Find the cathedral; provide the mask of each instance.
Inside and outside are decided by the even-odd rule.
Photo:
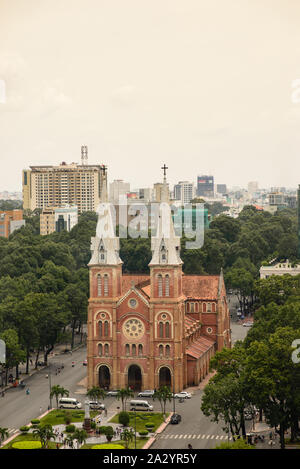
[[[229,313],[222,270],[220,275],[187,275],[183,273],[180,255],[180,238],[176,236],[170,212],[162,208],[159,213],[156,233],[151,240],[152,259],[149,264],[149,274],[134,275],[122,273],[122,261],[119,256],[119,240],[115,233],[112,214],[108,207],[98,219],[96,234],[91,243],[92,256],[89,263],[90,281],[90,295],[88,313],[88,340],[87,344],[88,378],[88,387],[97,386],[106,389],[119,389],[129,387],[135,391],[158,388],[165,385],[178,392],[189,386],[198,385],[209,372],[209,362],[211,357],[222,348],[231,346]],[[169,197],[167,184],[164,176],[161,198],[162,206],[169,206]],[[102,205],[107,207],[107,181],[103,182]]]

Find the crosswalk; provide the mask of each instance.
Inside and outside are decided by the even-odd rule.
[[[171,440],[172,439],[176,440],[175,439],[202,440],[211,440],[228,441],[228,438],[231,442],[232,441],[232,437],[227,438],[229,437],[226,435],[217,435],[211,434],[213,435],[207,434],[172,434],[164,433],[157,435],[157,439],[167,439]]]
[[[7,432],[9,433],[9,436],[11,436],[19,431],[17,430],[19,429],[12,428],[8,428]]]

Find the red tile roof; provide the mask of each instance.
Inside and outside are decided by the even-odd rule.
[[[187,355],[189,355],[192,357],[197,359],[204,355],[209,349],[213,347],[215,342],[209,339],[202,336],[202,337],[198,338],[197,340],[187,347],[186,351]]]
[[[218,298],[218,294],[219,282],[220,276],[215,276],[211,275],[207,276],[193,275],[183,275],[183,290],[184,294],[187,298],[205,300],[215,300]]]

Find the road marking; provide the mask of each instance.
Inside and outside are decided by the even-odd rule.
[[[221,441],[224,437],[225,436],[220,436]]]
[[[165,439],[169,438],[169,435],[167,433],[164,437]]]
[[[215,435],[213,435],[212,434],[211,439],[214,439],[215,437]]]
[[[175,436],[173,434],[170,434],[169,438],[171,439]]]
[[[198,436],[194,434],[192,437],[194,439]]]
[[[216,439],[219,439],[219,436],[217,434]]]
[[[174,439],[178,438],[178,435],[176,435],[175,434]]]
[[[184,435],[183,438],[186,439],[188,435]]]
[[[201,434],[199,434],[197,438],[198,439],[202,438],[201,437]]]
[[[209,439],[210,437],[210,435],[208,435],[207,434],[206,439]]]
[[[204,439],[206,435],[204,435],[203,434],[202,439]]]
[[[178,436],[179,439],[183,437],[182,433],[181,435]]]

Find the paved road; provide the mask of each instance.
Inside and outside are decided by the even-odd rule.
[[[8,428],[11,435],[22,426],[30,422],[33,418],[37,418],[40,414],[45,412],[48,408],[49,402],[49,378],[45,378],[47,373],[51,372],[51,385],[59,384],[70,391],[70,397],[77,397],[83,404],[85,396],[84,394],[78,394],[82,389],[78,384],[86,375],[86,367],[81,364],[86,357],[86,348],[84,347],[70,354],[56,356],[49,360],[50,365],[30,377],[26,377],[26,375],[22,375],[22,377],[30,389],[30,394],[26,395],[25,390],[20,388],[13,388],[7,391],[4,398],[0,397],[0,427]],[[57,375],[55,375],[56,366],[64,363],[64,369]],[[72,368],[72,361],[75,361],[75,366]],[[55,407],[56,403],[54,398],[53,405]]]

